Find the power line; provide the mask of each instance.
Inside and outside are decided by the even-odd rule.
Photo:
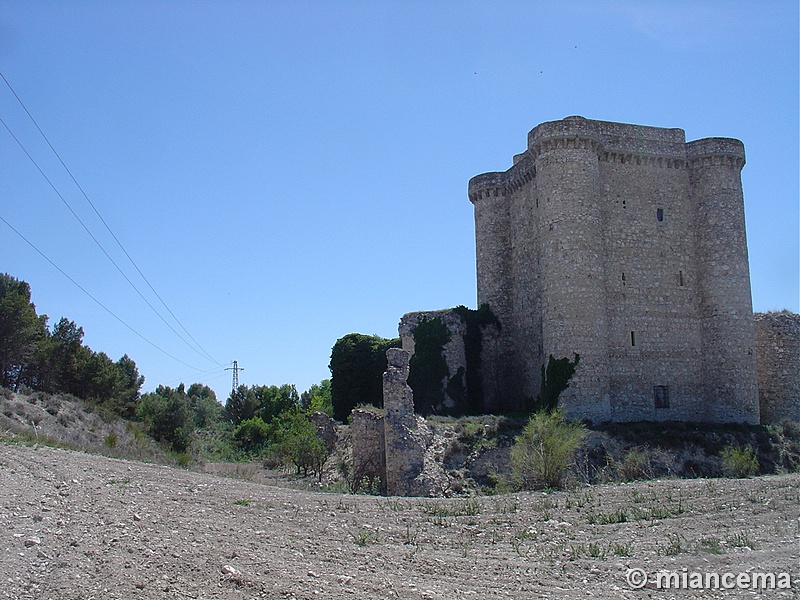
[[[39,254],[49,263],[85,294],[113,317],[135,334],[143,340],[167,356],[185,366],[198,371],[210,373],[214,371],[206,371],[193,366],[181,360],[164,350],[140,333],[121,318],[78,283],[54,262],[20,232],[9,223],[4,217],[0,216],[0,219],[13,231]]]
[[[164,323],[185,343],[195,352],[202,357],[209,360],[211,356],[204,356],[178,333],[163,317],[147,299],[130,279],[93,234],[52,182],[21,142],[11,130],[2,118],[0,118],[0,123],[2,123],[10,134],[57,195],[95,243],[119,272],[143,300]],[[216,362],[212,358],[212,362]]]
[[[122,251],[139,274],[167,311],[186,334],[210,361],[220,365],[219,361],[215,360],[191,334],[173,312],[153,286],[115,234],[66,164],[14,89],[1,71],[0,76],[16,99],[69,176]],[[108,254],[79,218],[78,219],[90,235],[114,265],[148,305],[179,338],[197,352],[161,315],[146,299]],[[74,216],[78,218],[73,210],[59,194]],[[14,138],[21,147],[23,146],[12,133]],[[26,155],[36,164],[26,150]],[[41,169],[36,165],[40,172],[44,175]],[[3,122],[7,129],[11,132],[7,125]],[[48,178],[48,183],[53,187]]]

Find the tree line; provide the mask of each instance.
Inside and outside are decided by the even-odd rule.
[[[63,317],[50,328],[47,315],[38,315],[32,301],[29,284],[6,274],[0,274],[0,386],[16,390],[25,387],[31,390],[52,393],[65,393],[105,407],[124,418],[133,418],[140,389],[144,381],[132,359],[125,355],[115,362],[103,352],[95,352],[83,343],[83,330],[75,322]]]
[[[151,392],[140,394],[144,380],[132,359],[126,355],[115,361],[83,344],[83,329],[73,321],[63,317],[50,328],[48,316],[37,314],[28,283],[6,274],[0,274],[0,387],[56,394],[69,394],[90,405],[104,409],[108,415],[140,422],[145,426],[147,433],[177,455],[188,457],[190,452],[215,452],[225,458],[272,455],[302,473],[319,472],[328,454],[308,416],[315,411],[333,414],[329,379],[314,385],[301,395],[293,384],[240,386],[231,393],[223,407],[210,387],[199,383],[174,387],[159,385]],[[201,439],[206,441],[205,450],[199,448]]]

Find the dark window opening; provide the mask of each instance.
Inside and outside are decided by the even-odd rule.
[[[682,271],[679,271],[678,276],[678,284],[681,288],[682,287],[685,285],[684,275]]]
[[[664,214],[663,213],[663,209],[659,208],[658,208],[656,212],[657,212],[657,219],[659,222],[663,221]]]
[[[630,333],[630,338],[631,346],[636,346],[636,340],[635,333],[636,332],[632,331]]]
[[[655,408],[669,408],[669,390],[668,386],[658,385],[653,387],[654,400]]]

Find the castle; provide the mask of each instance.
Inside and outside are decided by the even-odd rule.
[[[570,117],[539,125],[529,133],[527,151],[515,157],[513,166],[505,172],[480,174],[469,182],[469,197],[474,206],[477,254],[478,305],[488,304],[501,323],[499,393],[513,409],[527,395],[536,395],[540,385],[540,368],[547,358],[581,356],[578,370],[562,398],[565,411],[593,421],[672,420],[688,414],[701,421],[759,423],[754,331],[740,172],[745,162],[743,143],[729,138],[708,138],[686,143],[683,130],[621,124]]]
[[[759,399],[741,174],[745,159],[743,143],[731,138],[707,138],[686,143],[684,130],[595,121],[576,116],[538,125],[528,135],[527,151],[517,155],[508,171],[482,174],[470,179],[468,191],[475,213],[478,306],[488,305],[498,324],[481,324],[480,375],[484,412],[520,411],[541,389],[542,367],[550,358],[580,358],[576,373],[559,400],[567,415],[594,421],[680,420],[759,423]],[[404,349],[414,351],[414,325],[434,319],[444,319],[457,340],[465,329],[449,310],[405,315],[399,326]],[[465,349],[443,348],[448,364],[447,390],[466,388],[467,381],[454,381],[460,365],[470,369]],[[442,409],[458,403],[448,391]]]
[[[506,172],[480,174],[469,181],[468,193],[475,212],[478,311],[462,308],[406,313],[398,324],[402,348],[387,351],[388,366],[383,379],[384,410],[356,409],[352,412],[354,473],[380,482],[382,492],[397,495],[429,493],[436,478],[425,451],[432,438],[424,420],[413,415],[527,412],[542,389],[548,363],[571,359],[576,371],[557,401],[568,417],[596,422],[683,421],[756,424],[800,419],[800,316],[786,311],[752,315],[741,174],[745,159],[742,142],[727,138],[708,138],[686,143],[684,131],[570,117],[538,125],[528,134],[528,147]]]

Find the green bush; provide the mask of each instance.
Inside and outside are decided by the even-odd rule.
[[[517,437],[510,453],[513,485],[519,489],[561,488],[565,478],[574,463],[574,455],[586,435],[586,429],[582,424],[566,422],[561,411],[555,410],[548,412],[540,412],[533,415],[524,429],[521,435]]]
[[[361,403],[369,403],[379,408],[383,406],[382,394],[383,374],[387,367],[386,351],[393,347],[400,347],[400,338],[386,339],[377,336],[351,333],[337,340],[332,349],[329,366],[331,373],[330,392],[334,419],[344,423],[354,407]]]
[[[744,478],[750,477],[756,474],[759,468],[758,459],[754,450],[748,447],[737,447],[728,445],[719,453],[722,460],[723,471],[727,477]]]
[[[630,482],[630,481],[650,479],[650,460],[648,448],[641,446],[632,448],[625,454],[624,458],[618,467],[619,478],[623,481]]]
[[[255,417],[243,421],[233,430],[233,438],[237,445],[246,452],[251,453],[256,453],[261,450],[270,438],[270,426],[259,417]]]
[[[324,440],[317,436],[317,429],[315,424],[311,422],[305,412],[297,410],[292,410],[282,414],[272,422],[274,428],[272,449],[276,456],[286,465],[293,466],[299,474],[306,476],[310,473],[314,474],[321,480],[324,465],[329,455]]]
[[[149,435],[159,441],[168,445],[173,452],[184,453],[189,449],[192,441],[194,424],[189,400],[181,383],[178,387],[173,389],[167,386],[158,386],[154,392],[142,395],[136,407],[136,417],[146,424]]]
[[[118,437],[115,431],[111,431],[104,437],[104,445],[109,448],[114,449],[117,445]]]

